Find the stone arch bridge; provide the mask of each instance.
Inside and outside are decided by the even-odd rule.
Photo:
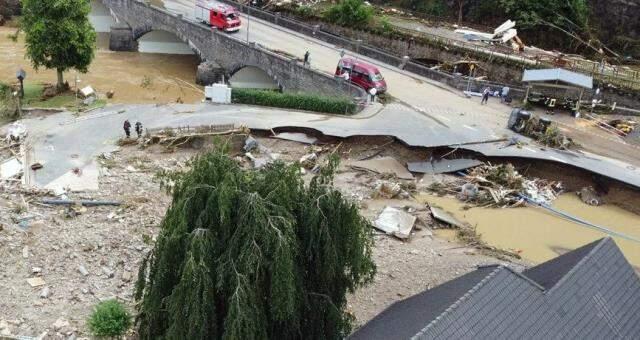
[[[288,92],[311,92],[329,96],[343,95],[363,98],[367,94],[361,89],[352,85],[347,86],[332,76],[303,66],[297,61],[275,53],[253,43],[244,42],[211,28],[184,18],[180,15],[171,13],[138,0],[102,0],[103,4],[107,7],[117,23],[111,29],[110,46],[111,50],[137,50],[136,40],[151,31],[160,30],[170,32],[186,43],[205,61],[214,63],[221,67],[227,80],[237,71],[248,66],[256,67],[262,70],[275,80],[281,90]],[[199,67],[199,73],[203,72],[202,67],[206,68],[206,62]]]

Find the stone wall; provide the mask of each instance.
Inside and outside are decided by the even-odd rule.
[[[360,88],[353,86],[346,86],[332,76],[303,66],[296,60],[279,55],[261,47],[238,40],[226,34],[202,25],[183,19],[181,15],[175,15],[137,0],[103,0],[104,5],[109,8],[120,25],[126,23],[131,29],[131,39],[135,40],[153,30],[163,30],[174,34],[190,46],[204,60],[211,61],[220,66],[227,72],[227,79],[236,71],[246,66],[254,66],[263,70],[276,81],[283,91],[290,92],[311,92],[329,96],[337,96],[348,95],[356,97],[366,97],[365,91]]]

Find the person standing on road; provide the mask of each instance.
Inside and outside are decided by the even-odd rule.
[[[501,91],[501,102],[505,102],[507,97],[510,90],[511,89],[507,86],[504,86]]]
[[[143,130],[142,123],[138,121],[135,124],[135,129],[138,138],[141,138]]]
[[[488,87],[486,87],[483,92],[482,95],[481,106],[482,104],[486,104],[488,103],[488,99],[491,92],[491,89]]]
[[[131,125],[129,121],[127,120],[125,120],[124,123],[123,128],[125,132],[126,136],[126,138],[130,138],[131,130]]]
[[[308,50],[307,50],[304,55],[303,67],[304,66],[308,66],[309,64],[309,56],[310,54]]]

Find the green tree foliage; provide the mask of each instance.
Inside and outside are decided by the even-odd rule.
[[[370,6],[365,4],[363,0],[343,0],[338,3],[328,8],[324,15],[325,19],[331,22],[342,26],[353,27],[362,27],[368,25],[373,16],[373,8]]]
[[[232,159],[218,150],[193,158],[191,170],[184,173],[165,173],[160,176],[163,184],[170,184],[173,201],[164,218],[156,245],[143,264],[138,276],[136,298],[141,301],[139,305],[139,334],[142,339],[168,338],[173,339],[338,339],[349,334],[351,317],[345,312],[346,294],[372,279],[375,269],[371,256],[371,224],[360,215],[357,208],[332,187],[332,177],[338,161],[334,157],[307,186],[301,178],[298,165],[272,164],[260,170],[244,170]]]
[[[87,324],[91,333],[95,336],[104,337],[116,337],[124,335],[131,325],[131,316],[122,304],[115,300],[109,300],[101,302],[97,305],[94,311],[90,316]]]
[[[63,88],[63,72],[72,68],[84,73],[88,71],[88,68],[94,57],[96,34],[88,19],[91,8],[89,0],[23,0],[21,27],[26,35],[27,56],[32,62],[34,68],[44,67],[48,69],[56,69],[58,77],[58,88]]]

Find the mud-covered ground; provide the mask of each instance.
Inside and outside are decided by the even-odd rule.
[[[134,310],[133,289],[139,265],[144,255],[152,249],[164,212],[170,203],[170,199],[153,179],[157,170],[182,168],[196,150],[183,148],[168,154],[162,146],[141,150],[134,146],[126,146],[100,160],[99,192],[68,193],[70,199],[108,200],[123,202],[119,207],[107,206],[69,209],[41,204],[42,193],[20,189],[14,184],[3,183],[0,198],[1,218],[0,245],[0,332],[5,335],[45,336],[53,338],[87,337],[86,319],[97,302],[115,297]],[[396,198],[374,198],[377,184],[381,181],[414,183],[417,191],[431,179],[399,180],[388,176],[353,169],[345,164],[373,153],[393,156],[402,161],[418,159],[425,156],[424,151],[410,150],[386,138],[360,140],[334,141],[322,146],[309,146],[295,142],[256,136],[259,143],[284,161],[292,162],[315,150],[322,159],[332,151],[343,157],[343,164],[336,175],[335,185],[360,206],[363,215],[373,220],[385,206],[404,208],[419,218],[410,240],[403,241],[375,231],[374,258],[378,267],[378,272],[373,283],[349,297],[349,309],[356,317],[357,325],[364,323],[392,303],[475,269],[477,265],[501,261],[479,253],[474,249],[443,238],[434,237],[431,228],[434,224],[425,206],[416,202],[408,191]],[[252,165],[248,159],[240,157],[247,167]],[[306,178],[313,176],[307,171]]]

